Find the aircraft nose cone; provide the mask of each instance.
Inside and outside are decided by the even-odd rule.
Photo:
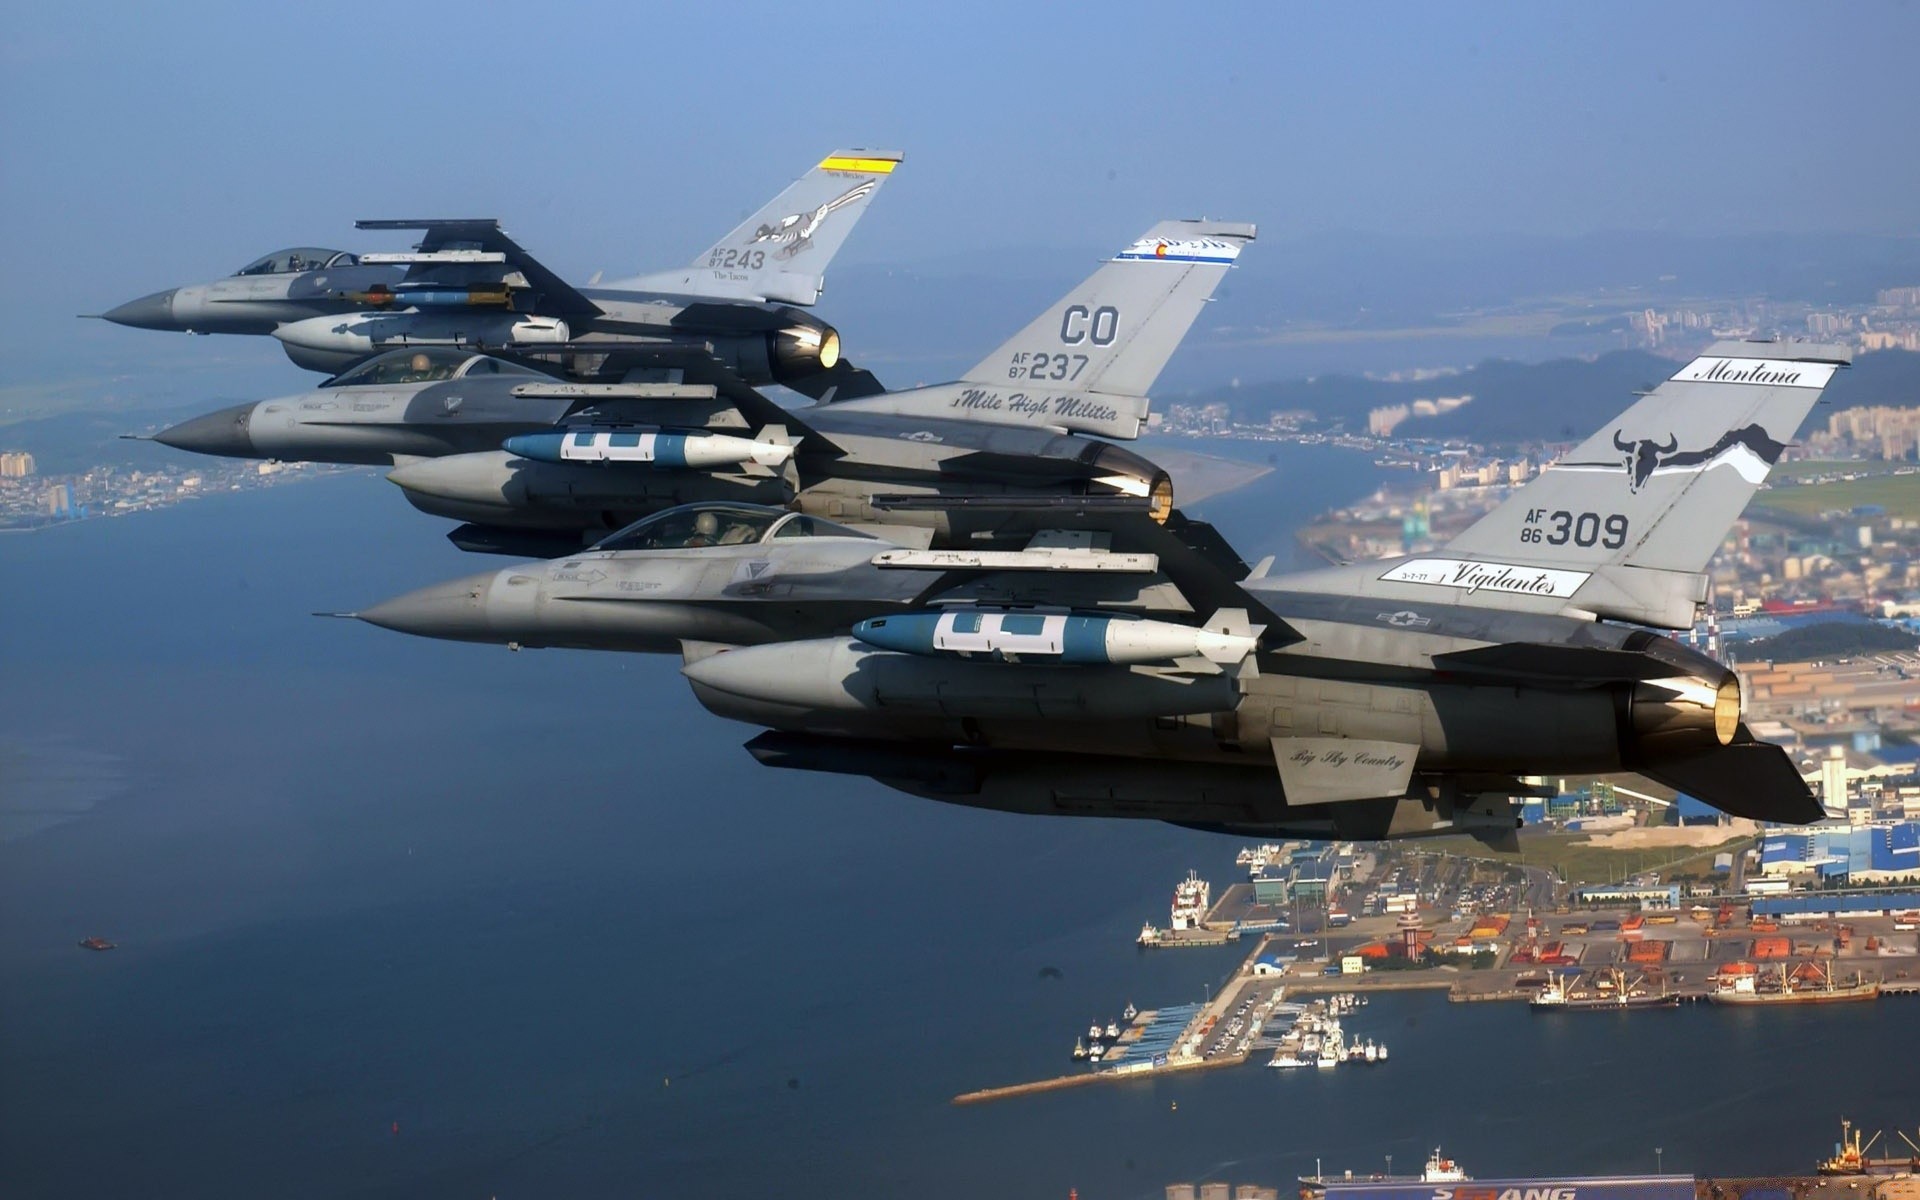
[[[212,412],[173,426],[154,435],[154,440],[177,449],[208,455],[245,458],[258,457],[250,437],[249,428],[253,405],[247,404]]]
[[[379,603],[358,613],[359,619],[380,627],[417,636],[474,641],[492,641],[493,637],[488,618],[488,595],[497,573],[488,572],[419,589]]]
[[[170,331],[178,328],[173,315],[173,302],[177,289],[169,289],[130,301],[102,314],[103,319],[124,326],[154,330]]]

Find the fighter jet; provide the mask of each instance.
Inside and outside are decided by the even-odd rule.
[[[685,267],[577,289],[533,258],[491,219],[362,220],[360,230],[422,230],[422,238],[412,252],[351,254],[314,248],[285,251],[258,260],[228,279],[155,293],[101,314],[108,321],[141,328],[207,333],[272,334],[299,367],[335,374],[388,349],[430,346],[500,349],[568,346],[584,350],[615,342],[703,347],[749,382],[806,383],[831,373],[841,360],[839,333],[798,306],[815,304],[824,286],[824,271],[865,209],[903,157],[891,151],[838,150]]]
[[[1007,509],[1037,531],[1023,550],[921,550],[861,545],[786,568],[776,521],[730,548],[683,542],[655,567],[627,566],[645,554],[617,541],[588,556],[469,580],[367,610],[366,620],[421,634],[537,644],[656,649],[677,637],[696,699],[713,713],[768,729],[747,745],[767,765],[870,776],[913,795],[1021,813],[1146,818],[1245,835],[1381,839],[1463,832],[1511,846],[1528,775],[1637,773],[1744,817],[1802,824],[1823,815],[1791,758],[1747,727],[1735,673],[1653,629],[1688,629],[1707,594],[1706,563],[1847,355],[1840,345],[1720,342],[1445,546],[1431,553],[1281,576],[1249,569],[1204,526],[1147,518],[1139,501],[1085,497]]]
[[[1162,517],[1173,505],[1168,474],[1137,455],[1085,434],[1133,439],[1147,422],[1150,388],[1254,230],[1251,225],[1206,221],[1164,221],[1147,231],[956,382],[892,392],[871,386],[849,388],[777,421],[794,442],[791,469],[727,493],[690,464],[660,458],[643,439],[660,430],[727,433],[774,422],[743,404],[721,424],[701,424],[707,410],[623,407],[646,383],[594,387],[595,407],[570,414],[565,428],[512,438],[500,450],[405,463],[388,476],[419,510],[467,523],[454,540],[471,548],[526,548],[525,529],[571,533],[573,545],[553,544],[548,554],[579,548],[581,535],[600,536],[670,504],[720,497],[790,504],[798,510],[926,544],[955,544],[973,531],[959,508],[937,504],[877,509],[874,497],[1090,493],[1148,497]],[[742,391],[697,356],[680,360],[672,373],[682,383],[737,398]]]
[[[997,585],[995,596],[1034,595],[1033,572],[1049,575],[1048,594],[1064,600],[1078,594],[1075,572],[1098,577],[1084,601],[1185,620],[1193,615],[1183,594],[1163,578],[1192,579],[1195,545],[1210,549],[1218,542],[1209,528],[1172,515],[1180,540],[1168,537],[1150,517],[1108,528],[1111,511],[1083,499],[1070,511],[1044,505],[1000,514],[1002,536],[1022,542],[1020,550],[918,551],[809,515],[771,506],[711,501],[684,505],[652,515],[575,555],[488,572],[407,593],[345,616],[417,636],[507,645],[678,654],[690,644],[741,646],[843,634],[865,619],[963,602],[978,603]],[[1147,622],[1127,625],[1135,643],[1149,630],[1196,654],[1195,631],[1182,625]],[[1098,529],[1056,528],[1064,512],[1091,508]],[[1163,554],[1124,550],[1144,540]],[[1004,574],[998,585],[984,577],[989,570]],[[1133,587],[1113,583],[1124,574]]]

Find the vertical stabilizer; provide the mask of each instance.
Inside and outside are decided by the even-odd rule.
[[[963,376],[964,382],[1037,386],[1144,398],[1244,245],[1256,236],[1253,224],[1174,220],[1159,223],[1116,255],[1019,333]]]
[[[607,285],[611,289],[653,291],[732,300],[765,301],[803,305],[814,304],[824,288],[824,272],[881,186],[904,158],[894,151],[836,150],[683,269],[641,276]]]
[[[1448,554],[1587,571],[1618,566],[1681,573],[1701,572],[1839,368],[1851,362],[1845,346],[1811,343],[1718,342],[1447,545]]]

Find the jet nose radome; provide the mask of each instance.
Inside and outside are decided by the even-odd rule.
[[[168,289],[123,304],[103,314],[102,319],[125,326],[153,330],[172,331],[178,328],[174,318],[173,305],[176,289]]]
[[[488,595],[498,573],[488,572],[419,589],[379,603],[358,613],[359,619],[380,627],[417,636],[456,640],[494,641],[488,617]]]
[[[254,405],[246,404],[205,414],[164,430],[153,436],[154,440],[177,449],[208,455],[246,458],[259,457],[250,438],[249,427]]]

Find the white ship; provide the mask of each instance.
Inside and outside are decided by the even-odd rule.
[[[1275,1068],[1294,1068],[1308,1066],[1308,1061],[1300,1057],[1291,1049],[1283,1048],[1276,1051],[1268,1065]]]
[[[1452,1160],[1443,1157],[1440,1148],[1436,1147],[1427,1162],[1421,1178],[1423,1182],[1432,1183],[1468,1181],[1471,1177]]]
[[[1109,1040],[1116,1039],[1120,1036],[1120,1031],[1116,1022],[1109,1022],[1105,1028],[1104,1036]]]
[[[1171,930],[1178,931],[1200,928],[1210,907],[1211,889],[1208,882],[1198,877],[1197,872],[1190,870],[1186,879],[1177,886],[1171,907]]]

